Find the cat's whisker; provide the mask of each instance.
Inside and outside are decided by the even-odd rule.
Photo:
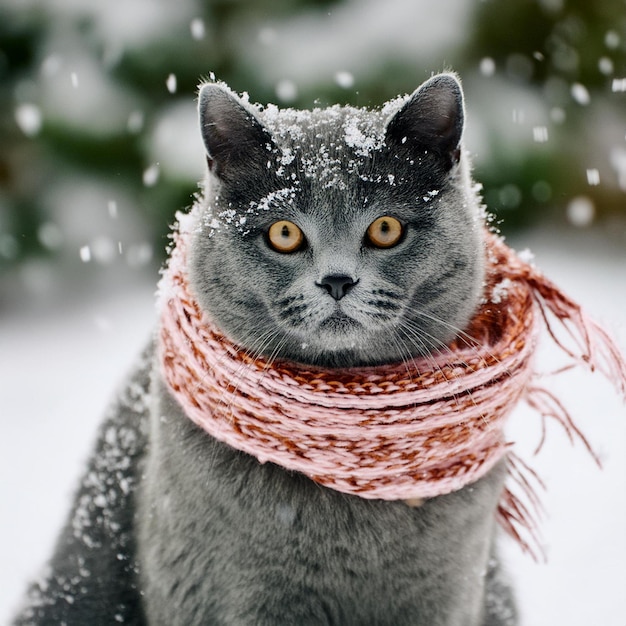
[[[260,334],[254,330],[250,330],[250,335],[249,346],[244,352],[245,355],[256,359],[263,351],[266,346],[270,344],[273,338],[278,334],[274,328],[262,331]],[[244,378],[246,371],[245,361],[239,363],[237,369],[233,375],[233,381],[235,390],[239,390],[240,385]],[[208,374],[204,374],[196,385],[199,386],[205,381]],[[219,403],[232,412],[232,407],[230,404],[226,406],[221,399]],[[243,344],[248,343],[246,335],[244,338]],[[254,344],[258,344],[258,348],[255,348]],[[220,358],[226,358],[225,356]]]
[[[407,373],[409,380],[413,381],[413,376],[411,370],[412,365],[419,377],[419,371],[415,362],[415,359],[411,352],[402,340],[402,337],[399,330],[395,329],[393,333],[391,333],[391,338],[397,349]]]
[[[477,406],[472,393],[470,389],[465,393],[474,406]],[[479,347],[475,339],[474,341],[474,345],[469,346],[478,356],[480,345]],[[481,418],[483,422],[488,426],[489,422],[485,413],[481,411]],[[436,360],[432,357],[429,357],[432,363],[441,373],[441,368],[436,364]],[[453,396],[458,405],[459,402],[458,397],[455,393]],[[467,362],[463,360],[459,361],[466,366],[470,366]],[[511,376],[511,372],[507,372],[507,375]],[[458,360],[458,352],[455,356],[456,356]],[[422,333],[427,335],[423,330]]]
[[[463,340],[463,347],[471,351],[476,355],[480,352],[484,352],[484,346],[475,338],[462,329],[441,318],[425,312],[421,310],[414,310],[413,313],[449,329],[455,334],[455,340]],[[449,345],[439,342],[437,346],[432,347],[442,351],[449,351]],[[497,356],[491,352],[487,352],[490,358],[496,362],[500,362]],[[459,357],[458,352],[455,352],[455,358]]]
[[[407,323],[400,326],[399,328],[404,334],[408,341],[419,341],[419,344],[423,342],[424,331],[422,329],[420,335],[418,335],[416,329]],[[443,375],[443,371],[435,358],[428,352],[425,357],[431,364],[432,369],[438,371]],[[456,404],[460,409],[463,405],[458,394],[454,393],[450,395],[454,400]],[[468,391],[467,394],[471,401],[474,402],[471,391]],[[486,419],[483,415],[482,420]]]
[[[399,328],[407,342],[417,348],[419,356],[429,362],[432,368],[437,369],[439,368],[436,361],[432,355],[427,342],[425,341],[424,332],[421,328],[417,327],[414,328],[407,320],[403,320],[399,327]],[[414,355],[411,356],[412,360],[419,377],[422,373],[418,370]]]
[[[264,369],[270,368],[284,342],[284,338],[276,327],[257,332],[254,328],[249,333],[250,337],[246,339],[245,343],[249,346],[244,353],[246,356],[256,360],[260,358],[264,358],[266,362]],[[274,345],[269,356],[266,356],[268,347]]]

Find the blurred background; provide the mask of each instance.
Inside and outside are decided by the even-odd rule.
[[[132,272],[159,265],[174,212],[189,205],[204,163],[196,129],[195,92],[200,78],[213,75],[258,102],[305,108],[335,102],[375,107],[398,94],[410,92],[433,72],[451,68],[460,74],[466,91],[468,111],[466,138],[489,209],[502,219],[504,232],[547,222],[582,228],[598,225],[626,246],[626,3],[622,0],[437,0],[205,0],[111,0],[105,3],[82,0],[2,0],[0,15],[0,282],[0,308],[9,306],[22,291],[31,296],[57,290],[67,277],[90,281],[104,266]]]
[[[47,554],[112,389],[150,333],[154,316],[152,297],[174,212],[191,205],[205,162],[196,124],[196,89],[200,78],[214,76],[257,102],[307,108],[332,103],[373,106],[414,89],[434,72],[455,69],[464,83],[468,115],[465,139],[489,208],[511,241],[532,246],[543,266],[617,333],[623,347],[626,300],[626,0],[176,0],[0,0],[0,470],[2,511],[0,519],[0,620]],[[610,434],[599,429],[596,441],[607,460],[604,478],[580,478],[560,486],[572,499],[554,505],[563,515],[562,525],[546,534],[554,546],[550,571],[514,560],[531,626],[592,623],[623,626],[626,612],[623,590],[626,586],[626,484],[624,409],[603,399],[600,414],[616,415]],[[581,536],[589,537],[584,558],[571,519],[580,520],[581,492],[588,515],[598,509]],[[595,415],[598,395],[573,401]],[[571,609],[569,618],[559,617],[559,607]],[[568,451],[554,452],[563,466]]]

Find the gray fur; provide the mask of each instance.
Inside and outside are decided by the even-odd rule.
[[[403,502],[370,501],[323,488],[301,475],[256,460],[216,441],[192,424],[165,389],[151,348],[102,430],[102,436],[44,581],[32,587],[28,604],[15,624],[283,625],[295,624],[465,626],[515,626],[515,607],[496,558],[494,516],[505,474],[502,464],[475,484],[412,508]],[[191,248],[191,283],[203,307],[228,336],[254,353],[332,367],[394,362],[430,352],[460,333],[480,301],[483,276],[480,208],[460,145],[463,122],[463,100],[456,77],[445,75],[433,78],[412,96],[375,113],[340,107],[310,112],[282,112],[250,106],[221,85],[207,85],[200,92],[200,123],[210,163]],[[300,225],[308,244],[298,252],[283,255],[269,248],[266,233],[270,223],[284,218]],[[392,249],[371,248],[364,239],[368,224],[381,215],[394,215],[406,225],[405,237]],[[318,284],[332,274],[349,276],[356,284],[338,301]]]
[[[226,334],[236,342],[262,353],[325,366],[389,363],[441,347],[461,331],[475,309],[482,284],[482,225],[478,199],[470,182],[466,158],[455,164],[464,114],[459,84],[448,74],[432,79],[409,99],[376,114],[346,107],[304,112],[252,111],[245,120],[242,107],[219,85],[206,85],[200,94],[200,112],[207,148],[215,164],[209,179],[193,248],[192,279],[202,304]],[[272,222],[283,219],[295,222],[304,232],[309,244],[302,253],[286,255],[270,250],[263,235]],[[367,248],[363,242],[367,227],[380,215],[392,215],[407,223],[407,235],[400,245],[384,250]],[[325,275],[346,274],[359,283],[337,304],[316,285]],[[412,126],[423,117],[457,122],[440,135],[422,137]],[[256,146],[252,158],[243,160],[222,138],[231,125],[237,129],[238,145]],[[263,119],[275,132],[262,132]]]

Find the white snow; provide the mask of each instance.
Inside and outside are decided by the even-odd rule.
[[[583,106],[590,104],[591,100],[590,94],[588,90],[585,86],[580,83],[573,83],[571,87],[571,94],[574,100],[579,104]]]
[[[186,181],[195,181],[201,179],[204,174],[206,164],[205,151],[198,131],[197,110],[197,103],[186,97],[182,97],[163,107],[153,122],[153,129],[148,140],[148,154],[151,162],[158,163],[160,172],[169,178]]]
[[[600,171],[596,168],[588,168],[586,171],[587,181],[590,186],[598,186],[600,183]]]
[[[480,61],[479,68],[481,74],[485,76],[490,77],[494,75],[496,70],[496,64],[494,59],[490,57],[485,57]]]
[[[618,185],[621,190],[626,192],[626,148],[620,147],[611,148],[610,159],[611,164],[617,175],[618,181]]]
[[[169,93],[173,94],[176,93],[177,89],[177,77],[175,74],[171,73],[167,76],[166,83],[166,87]]]
[[[354,86],[355,80],[353,74],[347,71],[339,71],[335,73],[335,80],[336,84],[345,89],[348,89]]]
[[[614,65],[613,61],[610,57],[601,57],[598,61],[598,68],[603,75],[610,76],[614,71]]]
[[[80,293],[63,303],[47,304],[38,299],[35,306],[4,313],[0,330],[0,395],[2,410],[0,422],[0,495],[2,510],[0,517],[0,624],[6,624],[28,581],[35,576],[51,552],[56,535],[69,512],[70,499],[94,441],[95,432],[115,391],[152,332],[154,312],[153,295],[155,285],[144,281],[130,284],[128,270],[119,270],[124,273],[119,282],[123,287],[116,292],[102,292],[94,299],[83,300]]]
[[[363,127],[360,119],[355,116],[349,116],[346,121],[344,127],[345,133],[344,140],[347,145],[355,149],[355,153],[362,156],[368,156],[371,152],[380,148],[384,141],[384,136],[381,130],[374,131],[374,129]]]
[[[613,30],[608,30],[605,35],[605,44],[608,48],[613,50],[618,48],[621,42],[620,34]]]
[[[507,278],[503,278],[498,284],[494,285],[491,295],[490,300],[493,304],[500,304],[503,300],[507,298],[509,289],[511,288],[512,284],[511,280]]]
[[[153,163],[147,167],[144,171],[142,175],[143,184],[147,187],[151,187],[155,185],[158,181],[160,174],[160,167],[158,163]]]
[[[582,227],[588,226],[593,222],[595,215],[595,207],[593,201],[586,196],[576,196],[570,200],[566,208],[566,215],[571,224],[575,226]]]
[[[200,18],[194,18],[190,24],[190,31],[193,39],[197,40],[201,40],[205,37],[206,31],[206,27],[204,21]]]
[[[91,261],[91,252],[90,247],[86,245],[87,246],[82,246],[79,251],[80,258],[83,262],[87,263],[87,262]]]
[[[521,626],[588,626],[593,623],[608,626],[623,626],[626,613],[626,509],[626,406],[600,375],[590,375],[582,370],[554,377],[549,384],[564,402],[575,421],[601,458],[604,468],[600,471],[580,444],[572,447],[559,427],[550,427],[545,448],[533,459],[532,452],[540,437],[537,421],[526,407],[520,408],[511,421],[510,436],[521,444],[525,456],[547,484],[547,492],[539,494],[546,510],[541,532],[548,554],[548,563],[535,563],[509,544],[505,553],[516,584],[524,619]],[[532,238],[521,237],[512,244],[519,247],[529,246],[535,254],[535,263],[568,294],[584,305],[587,312],[610,329],[625,353],[626,349],[626,290],[623,285],[626,272],[626,248],[623,227],[615,245],[600,237],[591,236],[588,231],[571,233],[564,239],[555,232],[536,233]],[[554,371],[558,354],[548,349],[540,360],[544,371]]]
[[[286,103],[290,103],[296,100],[298,96],[298,86],[293,80],[287,79],[282,79],[277,82],[275,89],[276,95],[281,102]]]
[[[533,140],[537,143],[546,143],[549,138],[549,134],[547,126],[535,126],[533,129]]]
[[[41,129],[42,125],[42,115],[38,106],[30,103],[25,103],[18,106],[15,111],[15,119],[19,127],[26,136],[33,137],[37,135]]]
[[[612,91],[615,92],[626,92],[626,78],[613,78],[612,83]]]

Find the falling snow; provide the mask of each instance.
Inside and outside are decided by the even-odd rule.
[[[612,81],[612,91],[616,93],[619,92],[626,92],[626,78],[614,78]]]
[[[200,18],[196,18],[191,21],[190,26],[190,31],[193,39],[200,40],[204,38],[206,33],[205,22]]]
[[[617,49],[620,45],[621,41],[621,37],[617,32],[613,30],[609,30],[605,35],[605,45],[610,49]]]
[[[110,295],[97,302],[76,302],[71,316],[49,317],[35,326],[23,323],[23,314],[4,317],[2,344],[10,358],[3,361],[4,399],[8,411],[19,419],[3,421],[4,459],[3,471],[20,478],[20,485],[14,494],[9,480],[3,483],[4,500],[14,498],[11,518],[4,527],[29,529],[26,537],[6,534],[3,549],[12,566],[5,567],[5,596],[1,623],[9,623],[8,612],[25,585],[24,578],[31,575],[51,544],[66,510],[68,498],[100,419],[100,408],[106,401],[106,387],[112,390],[152,322],[151,286],[146,286],[142,299],[117,296],[117,308],[111,309]],[[533,615],[532,597],[537,599],[547,624],[558,624],[559,609],[539,601],[545,597],[568,597],[572,584],[585,591],[585,603],[598,604],[599,588],[621,598],[624,505],[623,406],[609,394],[584,393],[594,386],[595,378],[584,375],[570,383],[568,404],[581,418],[579,425],[605,453],[605,468],[601,472],[581,458],[581,452],[556,436],[537,458],[541,477],[548,480],[548,489],[540,495],[548,515],[542,533],[551,550],[548,565],[538,565],[512,549],[506,555],[518,584],[518,594],[524,613]],[[541,245],[526,234],[523,241],[530,243],[547,275],[564,282],[586,302],[620,327],[625,303],[623,290],[619,289],[624,256],[613,257],[601,247],[569,245],[554,237],[538,233]],[[80,319],[93,316],[94,306],[115,330],[104,333],[93,325],[93,333],[101,339],[97,345],[80,334]],[[51,431],[36,417],[44,402],[24,402],[31,380],[39,380],[40,395],[46,397],[47,420],[55,425]],[[58,395],[58,381],[80,378],[82,382],[64,402],[49,402]],[[531,446],[535,438],[523,420],[514,440]],[[116,498],[132,491],[133,485],[122,471]],[[581,550],[588,555],[583,565],[593,567],[600,574],[591,581],[585,567],[579,576]],[[106,445],[115,450],[115,442],[123,441],[117,427]],[[48,470],[33,472],[43,457],[50,460]],[[572,490],[572,473],[565,468],[576,466],[576,489]],[[33,375],[25,381],[22,370],[28,363]],[[93,481],[107,492],[112,487],[104,481]],[[50,359],[54,361],[58,376],[50,376]],[[521,622],[526,626],[545,623],[540,619]],[[79,573],[85,578],[91,574],[84,564]],[[93,345],[93,353],[85,354],[85,343]],[[113,455],[112,466],[117,468],[120,455]],[[618,626],[619,618],[600,622]],[[585,507],[580,505],[581,488],[585,494]],[[623,608],[623,599],[611,606]],[[594,623],[567,620],[567,624]],[[94,499],[100,493],[93,487]],[[544,369],[553,366],[549,360]],[[574,515],[578,524],[571,524]]]
[[[485,57],[480,61],[479,68],[480,71],[483,76],[490,77],[494,75],[496,70],[496,64],[493,58],[489,57]]]
[[[591,199],[585,196],[579,196],[572,199],[567,206],[566,213],[568,219],[572,225],[579,227],[587,227],[593,222],[595,215],[595,206]]]
[[[28,137],[34,137],[40,132],[42,125],[42,115],[38,106],[29,103],[25,103],[17,107],[15,111],[15,119],[21,131]]]
[[[589,105],[591,101],[591,97],[589,91],[585,86],[580,83],[574,83],[571,87],[571,94],[573,98],[579,105],[584,106]]]
[[[91,251],[89,247],[90,246],[84,246],[80,248],[79,253],[81,261],[85,263],[91,261]]]
[[[144,170],[142,177],[143,183],[146,187],[151,187],[155,185],[158,181],[160,174],[160,169],[158,164],[151,164],[148,168]]]
[[[114,200],[110,200],[107,204],[107,208],[108,214],[111,219],[116,219],[118,216],[118,209],[117,202]]]
[[[609,76],[613,73],[614,69],[614,65],[613,60],[609,57],[601,57],[598,61],[598,68],[603,75]]]
[[[141,111],[134,111],[128,116],[127,127],[129,132],[133,134],[137,134],[141,132],[144,126],[144,113]]]
[[[600,184],[600,174],[599,170],[595,168],[591,168],[586,170],[587,181],[590,186],[596,186]]]
[[[337,85],[345,89],[348,89],[354,86],[355,80],[353,74],[347,71],[340,71],[335,74],[335,81]]]
[[[611,165],[617,174],[619,187],[621,190],[626,192],[626,148],[616,147],[610,151],[610,161]]]
[[[286,103],[290,103],[294,101],[298,96],[298,89],[296,84],[294,81],[287,79],[283,79],[277,83],[275,90],[277,96],[282,102]]]
[[[546,143],[549,138],[548,131],[547,127],[543,126],[537,126],[533,128],[533,138],[536,143]]]
[[[56,224],[48,220],[40,225],[37,233],[38,239],[44,248],[52,251],[59,250],[64,242],[64,237],[61,228]]]
[[[172,74],[169,74],[166,80],[166,85],[168,92],[172,94],[176,93],[177,89],[177,79],[176,75],[171,73]]]

